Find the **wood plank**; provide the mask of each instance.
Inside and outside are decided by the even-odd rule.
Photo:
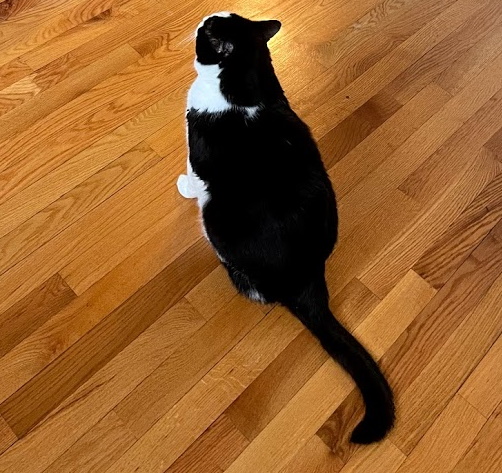
[[[397,189],[389,193],[389,197],[376,209],[364,219],[354,213],[350,218],[358,220],[358,224],[347,236],[343,227],[352,226],[352,220],[339,221],[340,240],[333,254],[327,262],[326,267],[326,278],[330,289],[334,295],[351,280],[360,275],[382,249],[405,228],[413,222],[421,212],[420,206],[414,201]],[[347,217],[350,213],[349,208],[343,210],[343,203],[339,204],[340,215],[346,212]],[[377,197],[367,194],[364,199],[372,199]]]
[[[416,446],[418,442],[471,372],[501,333],[502,329],[502,277],[499,277],[476,308],[470,313],[445,343],[426,367],[401,396],[400,407],[400,412],[406,411],[407,415],[401,418],[401,421],[388,437],[403,451],[409,453]]]
[[[3,202],[14,193],[18,192],[68,160],[88,146],[156,102],[163,96],[173,92],[173,102],[183,106],[178,90],[193,73],[188,65],[176,69],[179,76],[175,81],[165,81],[161,79],[161,72],[167,67],[171,68],[179,55],[175,52],[167,52],[162,49],[154,54],[140,60],[122,72],[104,81],[100,85],[85,93],[14,137],[2,142],[4,158],[0,164],[1,178],[9,178],[0,193],[0,198]],[[81,133],[82,126],[86,128],[86,134]],[[43,161],[39,150],[43,150]],[[39,157],[35,162],[33,156]]]
[[[452,334],[479,303],[502,271],[502,255],[500,255],[500,244],[489,235],[445,285],[441,289],[434,298],[412,323],[409,329],[385,355],[382,361],[384,365],[388,367],[389,375],[397,387],[403,391],[408,389],[411,383],[429,363]]]
[[[184,345],[175,350],[163,363],[116,407],[115,411],[118,415],[138,438],[145,434],[166,413],[224,357],[228,354],[232,347],[245,337],[249,332],[264,316],[257,306],[239,296],[235,296],[230,302],[186,341]]]
[[[134,436],[123,424],[113,411],[112,411],[92,428],[74,444],[62,455],[43,472],[46,473],[70,473],[76,471],[83,473],[94,473],[106,471],[109,465],[122,455],[136,440]]]
[[[430,283],[434,288],[441,288],[471,253],[476,248],[502,217],[502,174],[499,174],[491,181],[458,218],[428,250],[422,255],[413,268],[418,274]]]
[[[389,89],[398,100],[405,103],[424,87],[431,82],[459,57],[468,51],[476,43],[488,35],[499,25],[502,14],[498,0],[488,1],[484,7],[471,17],[456,30],[451,33],[444,39],[401,74],[390,84]]]
[[[499,26],[486,36],[475,44],[449,67],[442,72],[434,81],[437,84],[450,93],[454,95],[476,76],[485,65],[496,58],[502,51],[502,26]]]
[[[389,155],[398,148],[427,121],[441,109],[451,96],[438,86],[432,84],[426,87],[370,135],[330,169],[329,173],[337,193],[338,198],[342,198],[347,194],[369,174],[385,161]]]
[[[268,424],[253,440],[248,447],[231,466],[227,471],[231,473],[237,472],[242,473],[260,471],[278,471],[286,465],[293,457],[296,451],[303,447],[309,438],[316,433],[330,415],[343,401],[353,388],[353,382],[340,366],[337,365],[329,358],[303,386],[291,400]],[[376,330],[368,333],[365,343],[369,350],[373,352],[373,346],[386,343],[391,346],[394,340],[390,338],[383,338]],[[385,304],[390,312],[401,315],[403,298],[389,295],[389,305],[385,300],[380,304]],[[378,307],[366,318],[370,327],[381,317]],[[401,331],[406,330],[408,321],[401,321],[397,316],[393,322],[399,324]],[[407,281],[402,281],[403,286],[408,288],[408,296],[417,290]],[[395,293],[404,295],[404,291],[398,288]],[[333,386],[332,379],[337,379],[337,383]],[[273,456],[267,452],[274,452]],[[428,302],[423,300],[424,305]]]
[[[230,473],[244,473],[260,471],[278,471],[286,465],[293,457],[296,451],[303,446],[316,430],[316,426],[322,423],[332,409],[339,404],[350,389],[352,382],[347,374],[329,358],[288,403],[257,436],[237,459],[226,471]]]
[[[308,332],[304,331],[300,334],[236,401],[227,409],[227,414],[238,428],[250,440],[254,439],[291,399],[313,374],[318,370],[328,357],[318,343]],[[331,306],[338,319],[351,331],[358,326],[380,302],[372,293],[355,278],[331,301]]]
[[[16,59],[0,67],[0,90],[3,90],[9,86],[19,81],[24,77],[29,76],[33,72],[31,68],[25,64],[18,59]]]
[[[397,471],[405,459],[405,455],[396,447],[390,442],[385,439],[382,443],[367,447],[358,451],[349,461],[339,473],[393,473]]]
[[[502,162],[502,129],[501,129],[495,133],[487,142],[484,146],[489,150]]]
[[[95,8],[92,13],[83,21],[79,23],[72,28],[46,42],[42,45],[23,54],[20,58],[21,60],[35,70],[45,66],[61,56],[73,50],[79,45],[95,38],[107,31],[116,27],[120,27],[121,21],[124,17],[124,13],[115,4],[120,3],[115,0],[107,0],[100,3],[99,8]]]
[[[267,368],[235,402],[227,409],[226,414],[249,441],[253,440],[284,407],[309,379],[318,371],[328,358],[327,354],[308,331],[303,331],[298,336]]]
[[[38,1],[30,0],[22,0],[8,6],[8,9],[5,16],[7,21],[4,22],[4,29],[3,42],[8,38],[13,37],[12,33],[17,33],[22,32],[29,27],[33,27],[41,23],[52,16],[54,17],[68,9],[68,7],[73,7],[79,4],[80,0],[69,0],[63,5],[56,0],[42,0]]]
[[[500,361],[502,354],[502,338],[499,337],[486,355],[459,390],[459,394],[465,399],[487,418],[490,417],[497,406],[502,400],[502,370]]]
[[[0,125],[2,129],[0,136],[1,141],[12,138],[19,133],[78,97],[98,84],[134,63],[138,60],[139,56],[130,46],[124,45],[86,67],[75,73],[71,70],[76,66],[71,57],[63,63],[56,64],[56,69],[41,71],[28,76],[37,87],[37,95],[33,94],[23,97],[23,101],[12,110],[0,118]],[[64,72],[60,70],[64,67]],[[65,74],[70,76],[65,78]]]
[[[137,115],[61,165],[50,173],[42,177],[22,191],[17,193],[5,203],[0,204],[0,231],[2,235],[13,229],[22,222],[28,219],[85,180],[140,143],[146,137],[165,124],[166,120],[169,120],[169,111],[171,107],[171,101],[169,95]]]
[[[92,248],[82,250],[78,256],[71,258],[67,264],[59,270],[61,274],[76,293],[81,294],[133,253],[152,237],[156,235],[161,229],[172,229],[165,232],[164,238],[177,238],[179,246],[178,255],[188,248],[190,242],[182,239],[176,230],[177,224],[182,218],[186,218],[187,210],[190,203],[186,201],[177,206],[180,199],[171,198],[176,191],[173,182],[170,190],[139,210],[128,220],[122,225],[117,226],[109,234],[103,234],[101,239],[94,244]]]
[[[502,255],[500,251],[500,244],[490,237],[472,254],[425,308],[421,311],[405,331],[387,351],[382,358],[381,364],[397,394],[405,392],[438,352],[451,335],[480,301],[502,271]],[[354,390],[328,420],[318,434],[335,453],[347,462],[354,450],[354,446],[347,442],[348,436],[362,412],[360,408],[359,393]],[[396,310],[397,315],[403,307],[399,306]]]
[[[471,444],[485,423],[487,419],[460,396],[456,394],[438,418],[397,471],[399,473],[414,473],[418,471],[425,473],[441,472],[446,473],[451,471],[469,448]]]
[[[24,77],[11,85],[0,91],[0,116],[4,116],[9,112],[29,100],[38,95],[41,91],[38,85],[33,81],[34,75],[32,74]]]
[[[441,192],[441,187],[446,185],[462,172],[467,164],[478,154],[486,155],[488,159],[493,159],[492,153],[487,153],[483,146],[499,128],[498,118],[502,113],[502,91],[495,95],[438,149],[435,153],[424,162],[399,185],[399,189],[415,199],[425,204],[435,199]]]
[[[246,439],[234,426],[227,416],[221,415],[208,429],[202,436],[198,438],[182,456],[170,467],[166,471],[166,473],[185,473],[189,471],[191,473],[219,473],[224,471],[246,447],[249,443]]]
[[[381,90],[403,71],[447,36],[470,17],[483,7],[485,2],[478,2],[474,4],[468,0],[459,0],[446,10],[401,44],[376,64],[342,90],[331,97],[313,112],[305,114],[305,118],[312,128],[315,136],[320,137],[339,123],[370,98]]]
[[[236,296],[237,291],[229,279],[228,274],[223,265],[218,265],[209,275],[189,292],[185,297],[207,321],[214,316],[229,303]]]
[[[169,411],[116,463],[108,471],[148,471],[153,469],[168,468],[190,445],[244,390],[284,349],[303,328],[300,323],[283,309],[277,307],[238,344],[185,396]]]
[[[373,293],[356,278],[354,278],[339,292],[330,299],[330,306],[337,319],[342,323],[350,330],[355,329],[378,305],[380,301]]]
[[[37,70],[34,75],[34,82],[40,87],[41,91],[45,91],[56,85],[69,77],[83,67],[75,57],[70,52],[59,57],[50,63],[38,69]]]
[[[143,143],[135,147],[84,181],[7,234],[0,238],[0,251],[3,256],[0,266],[0,274],[7,270],[88,213],[157,163],[162,159]]]
[[[0,65],[6,64],[11,60],[15,59],[44,44],[56,37],[110,8],[114,0],[91,0],[86,2],[79,2],[71,1],[64,5],[67,9],[57,14],[54,10],[51,16],[44,19],[39,17],[41,21],[36,25],[25,24],[23,28],[18,28],[18,33],[12,36],[7,32],[0,50]],[[15,22],[11,22],[11,31],[18,27]]]
[[[111,312],[121,305],[137,291],[173,263],[179,252],[179,239],[165,239],[166,229],[161,229],[159,233],[87,291],[81,295],[14,348],[0,360],[0,370],[2,374],[2,384],[0,388],[0,400],[4,400],[32,378],[38,374],[50,363],[87,333],[95,327]],[[186,243],[191,246],[199,240],[199,224],[195,218],[196,212],[194,208],[193,213],[180,220],[178,228]],[[216,259],[212,259],[210,263],[216,265]],[[197,244],[191,251],[198,251]]]
[[[317,472],[334,473],[338,473],[344,465],[344,462],[337,458],[317,436],[313,436],[308,441],[298,452],[293,458],[284,468],[280,470],[280,473],[313,473]]]
[[[326,167],[330,168],[339,161],[400,109],[401,105],[390,95],[381,93],[372,98],[360,107],[353,113],[319,140],[318,145]]]
[[[502,433],[502,426],[501,411],[500,406],[489,419],[479,434],[468,453],[457,465],[453,470],[453,473],[466,473],[475,471],[479,471],[485,473],[497,473],[502,467],[502,452],[499,446]]]
[[[73,345],[38,375],[33,378],[14,393],[0,405],[0,413],[19,436],[23,436],[113,357],[153,323],[164,313],[178,302],[188,289],[194,286],[208,274],[214,263],[214,256],[209,254],[205,245],[196,245],[139,290],[123,304],[111,313],[98,325],[83,336],[79,342]],[[37,403],[33,405],[32,400],[36,394]]]
[[[0,314],[0,333],[2,333],[0,340],[0,357],[4,356],[22,340],[28,336],[73,300],[75,299],[76,295],[63,280],[59,274],[56,274],[38,288],[37,288],[16,304],[6,311]]]
[[[171,221],[180,210],[190,211],[190,203],[181,197],[175,188],[174,176],[178,174],[183,165],[180,158],[177,162],[165,160],[159,162],[85,216],[54,237],[45,245],[5,273],[0,276],[0,283],[4,288],[4,298],[0,303],[0,307],[9,306],[41,283],[51,275],[59,271],[66,265],[100,241],[111,232],[123,233],[123,239],[139,230],[135,227],[139,220],[130,220],[137,212],[148,206],[155,211],[155,215],[161,215]],[[142,230],[152,226],[151,220],[143,222]],[[179,245],[185,245],[179,234],[176,240]],[[171,232],[175,232],[175,228],[171,228]]]
[[[11,429],[5,420],[0,415],[0,456],[5,451],[18,440],[17,437]]]
[[[189,335],[205,322],[183,299],[161,317],[63,403],[47,419],[20,441],[0,459],[0,464],[5,471],[24,471],[40,473],[62,455],[95,425],[108,414],[110,410],[155,369]],[[71,429],[66,429],[64,436],[59,434],[71,420]]]
[[[348,28],[339,32],[331,33],[332,27],[326,29],[330,37],[318,42],[315,46],[315,53],[321,63],[332,66],[323,73],[319,74],[315,81],[305,86],[301,91],[300,110],[304,108],[305,113],[312,113],[315,109],[313,103],[318,96],[332,97],[382,59],[390,52],[390,54],[405,40],[415,33],[453,3],[453,0],[424,0],[419,7],[413,0],[389,0],[378,3],[369,11]],[[398,36],[388,29],[393,27],[400,28]],[[335,25],[340,22],[344,25],[344,19],[336,18]],[[349,5],[357,6],[360,2],[350,2]],[[312,28],[315,32],[318,28]]]
[[[502,83],[502,55],[496,60],[497,68],[491,68],[495,63],[490,65],[478,78],[454,97],[397,149],[381,164],[358,184],[341,200],[340,211],[340,220],[347,223],[339,229],[342,236],[350,231],[361,220],[368,218],[380,205],[387,195],[385,189],[390,191],[401,184],[404,180],[442,146],[453,134],[459,130],[466,121],[480,109],[496,94],[500,93],[500,87]],[[372,190],[379,188],[378,195],[367,198]],[[354,213],[358,213],[358,219],[353,218]],[[343,215],[344,210],[348,211],[350,215]]]
[[[372,355],[380,359],[389,347],[413,321],[434,296],[436,292],[431,286],[414,272],[410,270],[388,295],[354,331],[354,335],[364,344],[371,344]]]
[[[372,262],[360,277],[361,281],[373,292],[381,297],[387,293],[407,270],[417,262],[420,257],[461,214],[482,190],[498,173],[499,169],[491,157],[481,154],[479,160],[471,161],[463,173],[445,187],[443,197],[435,201],[433,207],[418,217],[401,235],[388,245]]]

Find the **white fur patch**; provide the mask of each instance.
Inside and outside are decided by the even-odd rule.
[[[222,12],[217,12],[210,15],[204,17],[200,23],[198,25],[195,32],[195,35],[197,35],[198,30],[203,26],[206,21],[207,20],[212,17],[222,17],[226,18],[230,17],[232,13],[227,11],[220,11]]]
[[[266,303],[266,301],[264,297],[255,289],[253,289],[247,293],[248,298],[256,302],[265,303]]]
[[[210,113],[221,113],[230,110],[232,106],[223,95],[220,88],[220,80],[219,76],[221,69],[219,65],[202,65],[196,60],[194,64],[198,75],[191,87],[188,94],[188,99],[187,103],[188,109],[195,109],[196,111]]]

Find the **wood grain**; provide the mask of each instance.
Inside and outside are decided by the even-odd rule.
[[[0,415],[0,454],[4,453],[8,448],[18,440],[16,436],[7,423]]]
[[[215,473],[224,471],[247,446],[249,442],[246,439],[234,426],[227,416],[222,415],[209,427],[171,467],[165,473],[184,473],[188,471],[192,473]]]
[[[497,406],[502,400],[502,373],[500,361],[502,354],[502,340],[500,337],[493,345],[490,350],[468,378],[459,391],[459,394],[464,398],[480,412],[486,417],[489,418]]]
[[[0,0],[0,385],[0,471],[8,473],[104,472],[285,473],[499,472],[500,450],[502,215],[502,9],[498,0],[334,0],[327,2],[295,0],[241,2],[214,0],[90,0]],[[185,93],[195,76],[193,33],[202,16],[227,9],[257,20],[278,18],[283,28],[269,43],[275,70],[295,111],[311,126],[338,197],[339,241],[325,268],[332,313],[374,353],[394,390],[398,413],[395,429],[385,441],[368,447],[350,444],[348,437],[365,410],[351,379],[334,363],[298,321],[278,305],[256,305],[239,296],[202,235],[198,207],[178,194],[175,183],[186,164]]]
[[[461,460],[453,470],[453,473],[466,473],[472,471],[482,471],[488,473],[494,473],[500,470],[502,466],[502,457],[498,442],[502,433],[501,410],[500,405],[496,412],[489,419],[475,440],[471,448],[464,458]]]
[[[7,353],[68,304],[75,299],[76,295],[63,280],[59,274],[56,274],[38,288],[37,288],[9,309],[1,314],[0,319],[0,331],[2,334],[0,341],[0,358]]]
[[[18,226],[9,233],[0,238],[0,251],[3,256],[0,266],[0,273],[4,272],[91,211],[122,188],[126,186],[137,177],[161,160],[146,144],[140,144],[106,166],[87,179]],[[23,218],[18,209],[16,209],[15,221]]]
[[[136,440],[134,436],[122,423],[112,411],[76,442],[62,455],[44,471],[48,473],[70,473],[76,469],[80,472],[100,472],[104,471],[132,445]],[[95,455],[96,448],[100,449],[101,455]]]
[[[448,281],[459,266],[481,242],[502,217],[502,174],[498,174],[481,192],[459,217],[443,234],[434,245],[425,252],[414,266],[414,270],[436,288],[440,288]]]
[[[406,417],[402,418],[400,424],[393,432],[390,438],[401,450],[409,453],[437,417],[446,404],[448,400],[458,389],[470,373],[501,333],[502,303],[501,279],[500,276],[479,304],[460,325],[457,329],[422,372],[413,382],[401,397],[400,412],[405,409],[407,413]]]
[[[456,394],[410,455],[399,469],[397,473],[409,473],[419,471],[424,472],[450,472],[466,452],[486,421],[486,418],[460,396]]]
[[[257,307],[237,296],[187,340],[185,344],[169,356],[152,374],[115,408],[115,412],[125,422],[138,438],[143,435],[167,412],[197,383],[204,377],[211,367],[218,363],[227,353],[228,349],[244,337],[263,317],[263,313]],[[209,345],[208,340],[212,341]]]
[[[169,266],[123,304],[105,318],[102,323],[86,334],[80,341],[65,352],[43,371],[32,379],[0,405],[0,413],[18,435],[22,436],[35,426],[42,418],[95,373],[111,358],[118,353],[178,301],[188,288],[195,286],[204,277],[204,272],[211,268],[209,261],[215,258],[207,252],[207,247],[199,245],[182,255],[182,264]],[[34,406],[32,402],[33,393],[37,393],[38,403]],[[176,284],[170,283],[175,276]]]

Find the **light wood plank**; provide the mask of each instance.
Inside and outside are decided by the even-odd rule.
[[[459,388],[470,373],[500,334],[502,327],[502,277],[499,277],[480,303],[460,325],[423,371],[401,396],[401,401],[399,406],[400,412],[406,411],[406,416],[401,418],[401,422],[389,437],[402,451],[409,453],[415,447],[419,440],[440,413],[451,397]]]
[[[237,296],[187,340],[183,346],[173,352],[163,363],[116,407],[115,411],[134,433],[138,438],[142,436],[211,370],[231,349],[238,341],[245,337],[262,318],[264,314],[254,305],[242,298]]]
[[[183,452],[241,393],[279,354],[302,329],[300,323],[282,309],[274,309],[266,318],[225,357],[184,397],[153,426],[109,471],[148,471],[154,469],[169,467]]]
[[[162,362],[185,338],[203,324],[204,320],[185,303],[181,302],[168,311],[116,357],[100,370],[70,397],[48,418],[19,442],[0,459],[0,464],[5,471],[17,472],[22,471],[41,472],[52,464],[94,426],[107,415],[110,410],[144,379],[159,366]],[[72,424],[72,429],[66,429],[65,435],[59,435],[70,420]]]
[[[502,365],[500,361],[502,358],[502,338],[499,338],[490,349],[490,350],[466,381],[459,391],[459,394],[464,398],[486,417],[491,416],[496,407],[502,400]]]
[[[450,472],[469,448],[474,439],[485,423],[487,419],[460,396],[456,394],[408,457],[402,466],[398,469],[398,473],[414,473],[418,471],[425,473],[441,472],[446,473]]]
[[[109,465],[122,455],[136,440],[133,434],[127,429],[116,415],[112,411],[92,428],[74,444],[62,455],[43,472],[46,473],[70,473],[76,470],[83,473],[94,473],[106,471]],[[99,452],[98,456],[95,452]]]
[[[452,472],[457,473],[466,473],[474,471],[481,471],[484,473],[497,473],[502,467],[502,452],[500,448],[500,439],[502,435],[502,425],[501,412],[500,405],[496,412],[491,416],[478,436],[467,454],[457,465]]]

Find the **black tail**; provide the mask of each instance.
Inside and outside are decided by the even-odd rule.
[[[324,277],[322,279],[309,285],[298,298],[284,304],[319,340],[326,351],[351,375],[361,392],[366,406],[365,416],[354,430],[351,436],[351,441],[355,443],[367,444],[381,440],[392,427],[394,422],[395,412],[392,390],[377,364],[366,350],[335,318],[329,308],[329,299]]]

